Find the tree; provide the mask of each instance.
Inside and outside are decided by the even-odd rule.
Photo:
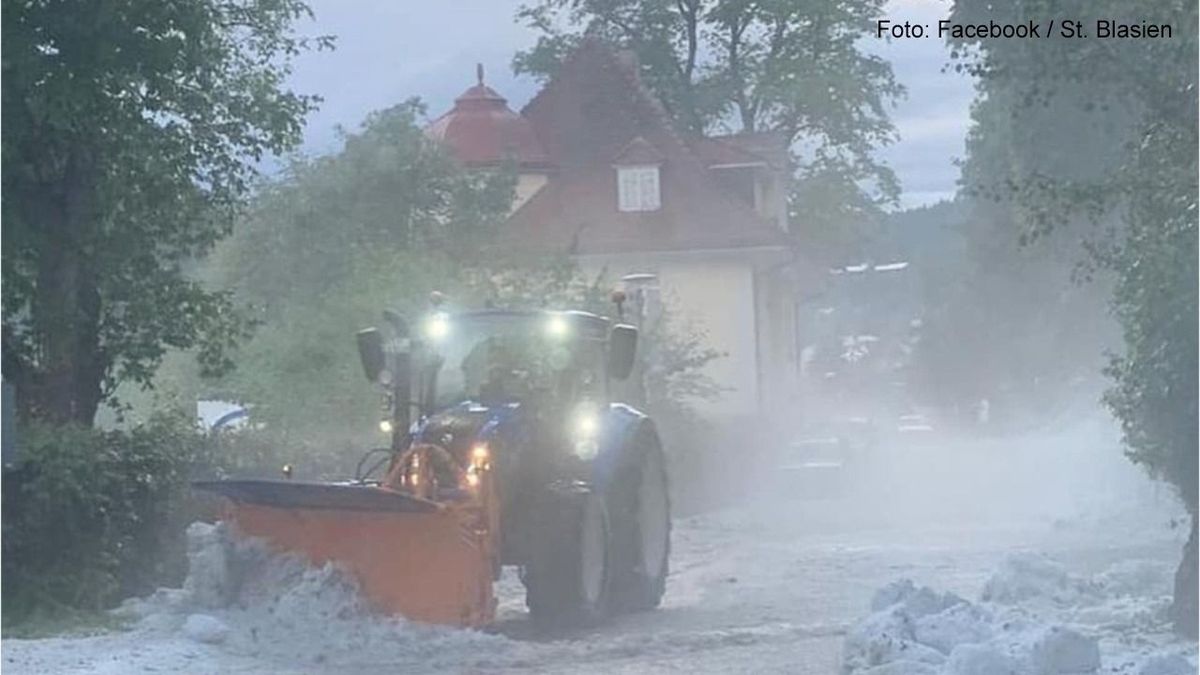
[[[204,0],[165,3],[158,0],[15,0],[3,4],[3,280],[7,289],[3,313],[3,375],[16,385],[23,414],[53,421],[91,424],[98,408],[122,381],[148,385],[167,348],[196,348],[207,370],[227,368],[226,349],[246,328],[225,293],[208,291],[185,274],[186,268],[229,232],[259,162],[268,154],[285,151],[299,140],[304,118],[318,100],[285,88],[290,59],[303,50],[330,45],[329,38],[304,39],[293,32],[293,22],[311,14],[304,1]]]
[[[1130,459],[1146,468],[1150,474],[1173,485],[1192,516],[1192,531],[1176,576],[1172,617],[1181,633],[1197,637],[1197,520],[1198,444],[1197,351],[1197,207],[1195,178],[1198,170],[1196,120],[1194,113],[1189,124],[1154,123],[1144,127],[1142,142],[1123,167],[1146,182],[1130,194],[1124,236],[1100,253],[1101,262],[1118,273],[1112,305],[1125,339],[1124,353],[1114,356],[1106,372],[1114,383],[1104,399],[1121,423]],[[1195,113],[1196,78],[1193,71],[1190,93]],[[1189,20],[1196,21],[1195,5]]]
[[[344,148],[336,154],[315,158],[293,157],[277,179],[264,183],[233,238],[223,243],[211,267],[216,283],[232,285],[239,297],[268,313],[258,316],[266,321],[283,302],[304,295],[315,296],[350,276],[355,267],[375,256],[411,252],[417,255],[446,255],[463,263],[481,258],[477,250],[507,213],[515,183],[515,173],[504,166],[497,171],[477,172],[463,170],[439,145],[427,138],[415,120],[425,111],[418,101],[412,100],[369,115],[358,132],[339,131]],[[414,296],[423,299],[428,289]]]
[[[895,200],[900,187],[892,171],[872,156],[876,149],[896,139],[887,114],[888,105],[904,93],[886,60],[860,51],[859,40],[873,30],[874,22],[882,13],[882,0],[824,0],[802,3],[785,0],[539,0],[520,9],[518,17],[543,34],[533,48],[515,56],[515,71],[548,78],[584,35],[604,39],[638,54],[644,80],[663,102],[679,127],[689,133],[777,131],[798,150],[800,165],[796,195],[807,230],[836,231],[836,227],[877,215],[879,205]],[[583,27],[577,31],[562,30],[564,25]]]
[[[257,324],[254,336],[236,349],[237,369],[223,377],[202,382],[192,374],[178,378],[195,394],[250,403],[253,417],[268,426],[297,452],[308,446],[334,460],[343,448],[355,456],[377,438],[378,402],[362,375],[353,339],[355,329],[379,323],[381,309],[390,308],[412,315],[427,310],[430,290],[438,289],[461,301],[472,297],[469,270],[481,264],[480,246],[507,213],[515,185],[515,173],[507,170],[476,172],[464,170],[416,124],[423,107],[414,100],[369,115],[359,131],[342,133],[342,151],[317,158],[292,157],[280,175],[262,185],[231,237],[219,243],[200,275],[211,285],[231,289],[237,302],[248,307]],[[322,468],[343,473],[347,467],[326,462]]]
[[[1124,351],[1113,356],[1106,372],[1114,382],[1104,399],[1121,424],[1128,456],[1174,486],[1192,518],[1191,535],[1177,573],[1172,613],[1178,630],[1194,637],[1197,633],[1197,328],[1197,191],[1197,69],[1195,60],[1197,7],[1194,3],[1176,0],[1139,7],[1139,20],[1174,27],[1172,38],[1152,40],[1113,40],[1093,39],[999,40],[955,45],[967,67],[979,75],[984,105],[996,106],[992,123],[975,128],[976,144],[1030,109],[1059,107],[1075,136],[1057,139],[1050,124],[1033,127],[1042,139],[1008,145],[1007,157],[967,179],[984,190],[1019,205],[1015,220],[1029,242],[1082,218],[1102,224],[1087,237],[1092,263],[1113,274],[1112,306],[1124,339]],[[1055,16],[1075,16],[1090,30],[1097,19],[1124,15],[1125,5],[1117,2],[1027,2],[1016,5],[997,5],[979,0],[957,0],[953,19],[962,23],[1018,21]],[[1089,161],[1071,171],[1046,160],[1086,152]]]

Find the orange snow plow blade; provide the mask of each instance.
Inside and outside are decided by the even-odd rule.
[[[242,535],[261,537],[278,550],[303,554],[316,565],[333,562],[355,576],[365,597],[379,610],[422,622],[477,627],[491,622],[496,607],[492,590],[493,552],[485,514],[474,502],[440,504],[382,487],[278,481],[219,481],[199,483],[195,487],[221,494],[230,500],[226,517]]]

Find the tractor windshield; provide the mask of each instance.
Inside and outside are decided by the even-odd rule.
[[[596,397],[602,384],[602,341],[582,339],[571,335],[570,326],[560,314],[535,315],[498,315],[442,317],[427,334],[427,344],[434,354],[432,402],[435,408],[443,408],[464,401],[472,401],[489,406],[530,400],[571,401],[581,396]]]

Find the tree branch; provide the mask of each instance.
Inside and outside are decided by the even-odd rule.
[[[779,57],[784,48],[787,22],[782,18],[776,16],[768,45],[768,52],[763,65],[764,70],[769,71],[774,68],[774,63]],[[751,97],[750,107],[752,115],[757,119],[763,104],[763,96],[761,92],[755,92]]]
[[[728,54],[730,69],[730,74],[734,86],[733,97],[741,118],[743,132],[755,132],[756,120],[747,98],[747,86],[742,69],[741,51],[742,41],[746,29],[750,24],[752,18],[748,16],[739,17],[735,16],[727,22],[729,33]]]

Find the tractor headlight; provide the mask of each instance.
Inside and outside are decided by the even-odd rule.
[[[595,457],[598,452],[598,439],[600,427],[600,418],[594,409],[589,406],[581,408],[577,411],[572,422],[571,434],[574,454],[581,459],[589,460]]]
[[[594,412],[588,410],[579,412],[576,421],[576,433],[580,436],[585,436],[594,437],[598,431],[599,423],[598,419]]]
[[[570,327],[565,317],[559,314],[555,314],[550,316],[545,325],[545,331],[548,337],[558,340],[566,337],[569,332]]]
[[[434,341],[439,341],[448,335],[451,328],[449,318],[446,314],[438,312],[432,315],[427,319],[424,325],[424,332],[427,338]]]

